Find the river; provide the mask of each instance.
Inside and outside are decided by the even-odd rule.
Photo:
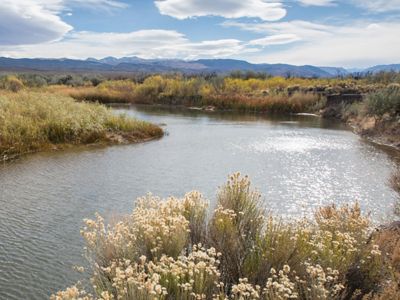
[[[386,219],[397,196],[386,184],[398,158],[398,153],[366,142],[340,124],[311,116],[267,117],[260,115],[241,115],[230,113],[208,113],[193,111],[140,106],[116,110],[136,117],[164,125],[167,135],[161,139],[140,144],[108,147],[87,147],[59,152],[41,153],[27,156],[15,161],[0,165],[0,299],[44,299],[57,290],[65,288],[80,279],[80,275],[73,270],[72,265],[83,265],[83,242],[79,233],[83,218],[93,217],[96,211],[111,219],[130,212],[136,198],[149,192],[164,197],[171,195],[182,196],[185,192],[195,189],[200,190],[213,205],[217,188],[225,182],[228,174],[239,171],[250,176],[255,187],[259,189],[269,210],[277,214],[289,217],[296,217],[308,214],[318,206],[331,203],[341,204],[358,200],[365,211],[370,211],[375,221]]]

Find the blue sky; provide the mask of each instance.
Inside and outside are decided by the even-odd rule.
[[[137,56],[145,58],[193,59],[204,58],[229,58],[242,59],[257,63],[287,63],[299,65],[310,64],[324,66],[364,67],[380,64],[400,63],[400,0],[215,0],[2,0],[0,4],[0,56],[16,57],[77,58],[116,56]]]

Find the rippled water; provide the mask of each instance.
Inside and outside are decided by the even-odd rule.
[[[386,217],[396,196],[385,184],[397,158],[397,154],[369,144],[339,125],[313,117],[268,118],[260,116],[242,116],[227,114],[193,112],[139,107],[119,111],[158,123],[164,123],[169,134],[160,140],[134,145],[73,150],[63,152],[35,154],[11,163],[0,165],[0,299],[44,299],[57,290],[72,284],[81,277],[71,267],[83,263],[82,250],[83,245],[79,232],[83,218],[90,217],[97,211],[108,217],[116,217],[130,211],[135,198],[151,191],[159,196],[180,195],[193,189],[201,190],[212,202],[218,186],[224,183],[228,174],[238,170],[249,175],[262,193],[269,208],[276,213],[294,216],[302,215],[323,204],[330,203],[342,203],[359,200],[365,210],[371,211],[376,220]]]

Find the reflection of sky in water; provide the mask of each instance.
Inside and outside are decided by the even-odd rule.
[[[345,143],[341,143],[330,140],[328,138],[322,137],[303,136],[299,135],[300,136],[279,136],[270,138],[263,141],[257,141],[253,143],[248,145],[248,150],[251,152],[261,153],[276,152],[293,152],[291,153],[301,152],[305,153],[305,152],[313,150],[326,150],[341,149],[345,149],[349,147],[349,145]]]
[[[265,178],[265,196],[267,205],[270,209],[283,215],[292,216],[308,214],[320,206],[332,203],[340,204],[357,201],[361,201],[361,206],[378,220],[386,217],[391,210],[395,195],[386,185],[393,163],[373,146],[362,142],[359,138],[346,131],[334,131],[326,130],[322,132],[315,129],[295,129],[280,129],[265,133],[263,137],[252,138],[231,143],[236,155],[242,157],[256,155],[260,166],[260,172]]]

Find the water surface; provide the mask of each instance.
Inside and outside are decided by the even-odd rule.
[[[79,233],[83,218],[92,217],[96,211],[108,217],[116,217],[131,211],[135,199],[149,192],[165,197],[172,195],[180,196],[193,189],[200,190],[212,203],[218,186],[224,183],[228,174],[239,171],[250,176],[263,195],[269,209],[278,214],[293,216],[301,216],[324,204],[333,203],[339,204],[359,200],[364,210],[370,211],[376,220],[387,217],[396,196],[386,183],[397,157],[396,152],[389,151],[366,142],[339,124],[326,121],[311,116],[273,117],[198,112],[183,110],[169,110],[161,108],[137,107],[118,110],[157,123],[163,123],[168,134],[162,139],[141,144],[100,148],[86,148],[57,152],[36,154],[0,166],[0,299],[44,299],[54,292],[72,284],[81,277],[71,267],[83,263],[82,251],[83,243]]]

